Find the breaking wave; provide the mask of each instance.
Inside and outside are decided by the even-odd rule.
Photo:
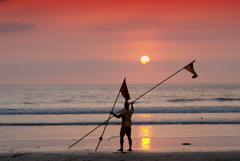
[[[184,125],[199,124],[203,124],[201,125],[208,124],[240,124],[240,122],[239,120],[221,121],[217,121],[211,120],[213,121],[136,121],[132,124],[137,125],[164,125],[164,124],[168,125],[179,124]],[[68,122],[46,123],[29,123],[23,122],[25,123],[16,122],[18,123],[0,123],[0,126],[52,126],[77,125],[100,125],[104,123],[102,122]],[[107,124],[114,125],[121,125],[121,122],[111,122],[111,121]]]
[[[182,98],[177,99],[173,99],[165,100],[168,102],[178,103],[179,102],[193,102],[208,101],[217,101],[221,102],[228,101],[240,101],[240,98],[225,98],[219,97],[221,98],[213,98],[209,99],[199,98],[185,99],[180,99]]]
[[[108,107],[110,108],[26,108],[18,109],[8,108],[4,108],[0,109],[0,115],[41,115],[56,114],[54,115],[63,114],[108,114],[112,108]],[[187,113],[240,113],[240,107],[238,106],[196,106],[192,107],[186,106],[183,106],[179,107],[151,107],[145,108],[147,107],[141,107],[135,108],[135,113]],[[115,109],[114,112],[116,112],[121,109]]]

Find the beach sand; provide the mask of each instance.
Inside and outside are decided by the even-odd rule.
[[[125,161],[129,160],[134,161],[161,161],[159,160],[166,161],[240,161],[240,151],[218,152],[151,152],[135,151],[127,153],[100,152],[84,152],[80,151],[70,152],[63,152],[60,151],[56,152],[33,152],[11,153],[0,153],[0,161],[21,161],[19,160],[28,161],[49,161],[53,160],[60,161],[79,161],[77,160],[86,161],[111,161],[115,160],[116,161]]]
[[[0,127],[0,161],[14,161],[18,160],[25,161],[50,161],[52,160],[63,161],[86,160],[84,161],[101,160],[108,161],[112,160],[125,161],[129,160],[136,161],[143,161],[147,160],[152,161],[162,160],[173,161],[227,161],[240,161],[240,140],[239,125],[161,125],[133,126],[133,131],[132,135],[133,139],[133,152],[123,153],[116,152],[119,147],[119,125],[110,125],[107,130],[97,152],[94,151],[98,142],[98,138],[101,133],[101,129],[97,132],[90,135],[70,149],[68,147],[96,126],[42,126],[38,127],[32,126],[4,126]],[[125,136],[124,149],[128,149],[128,142]]]

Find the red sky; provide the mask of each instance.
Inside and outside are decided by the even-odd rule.
[[[174,83],[240,83],[240,77],[239,73],[240,65],[240,0],[234,0],[140,0],[44,0],[0,0],[0,85],[9,84],[66,84],[103,83],[120,84],[125,76],[128,83],[157,83],[164,79],[192,61],[196,59],[195,68],[199,78],[193,80],[188,72],[184,71],[168,81]],[[148,64],[141,64],[139,60],[142,55],[148,55],[151,60]]]

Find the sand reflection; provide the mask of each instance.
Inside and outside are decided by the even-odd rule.
[[[141,149],[146,150],[147,150],[151,149],[151,139],[152,133],[151,128],[153,127],[149,126],[139,126],[139,135],[141,139]]]

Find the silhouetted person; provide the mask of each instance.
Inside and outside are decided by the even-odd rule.
[[[131,126],[132,124],[131,117],[134,111],[133,104],[132,102],[131,105],[131,109],[129,109],[129,103],[126,102],[124,105],[125,108],[119,113],[121,114],[114,114],[112,111],[111,114],[117,118],[122,118],[122,124],[120,132],[120,144],[121,148],[117,151],[123,151],[123,146],[125,133],[127,135],[129,143],[129,147],[128,151],[132,151],[132,147],[131,130]]]

